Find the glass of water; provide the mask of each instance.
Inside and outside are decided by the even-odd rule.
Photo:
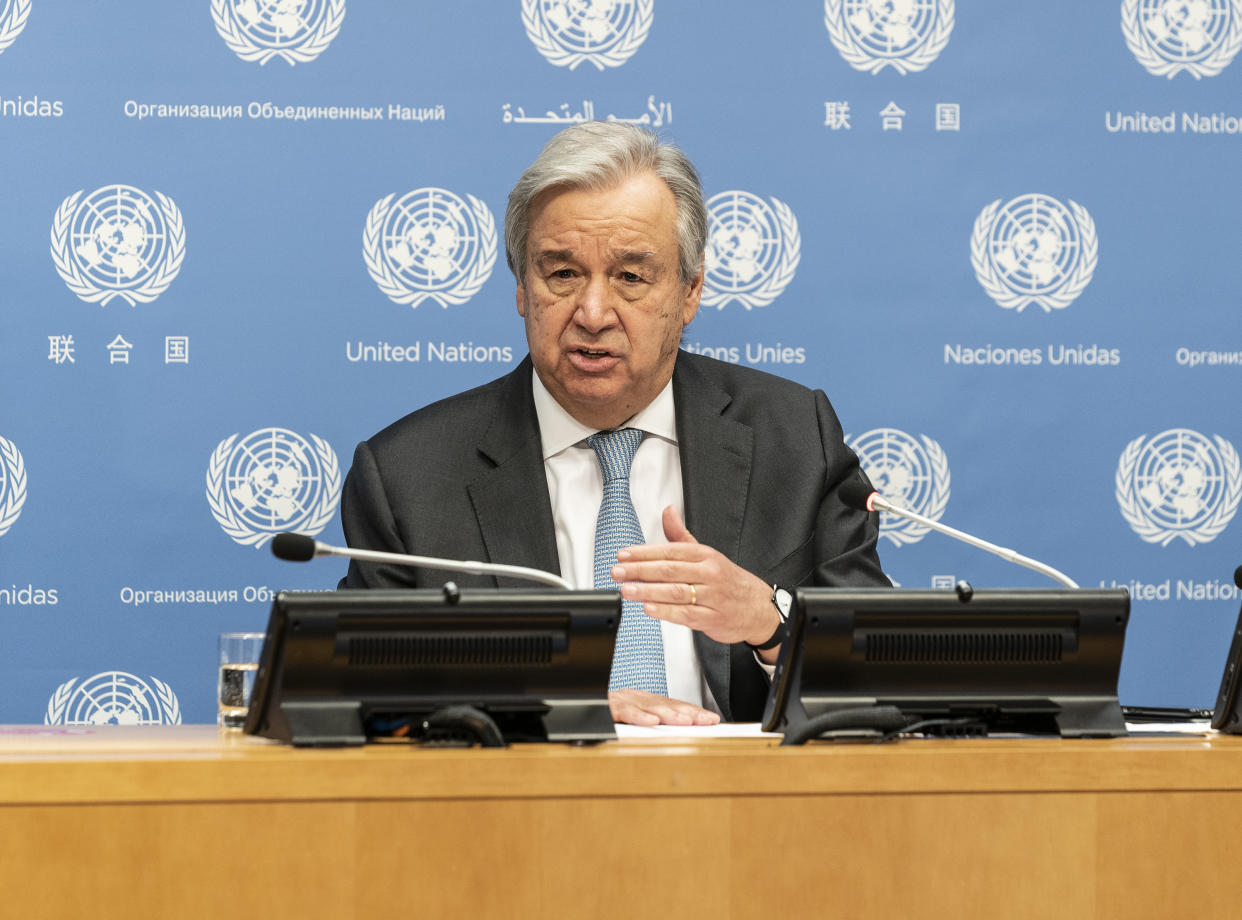
[[[260,654],[265,636],[261,633],[222,633],[219,638],[218,709],[217,723],[221,729],[240,730],[244,725],[259,664]]]

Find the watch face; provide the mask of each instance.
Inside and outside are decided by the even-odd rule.
[[[772,601],[779,611],[782,621],[788,618],[792,605],[792,594],[787,590],[780,587],[775,587],[772,597]]]

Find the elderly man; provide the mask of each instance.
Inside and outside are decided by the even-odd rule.
[[[617,722],[691,724],[760,719],[793,585],[888,585],[876,555],[877,530],[868,515],[847,509],[834,494],[843,483],[862,474],[826,396],[786,380],[679,350],[682,331],[698,312],[708,221],[697,173],[682,151],[633,126],[600,122],[575,125],[554,136],[509,195],[505,244],[530,353],[511,374],[415,412],[359,445],[342,494],[342,524],[351,546],[461,559],[480,559],[558,571],[577,587],[620,588],[624,603],[610,685],[611,712]],[[439,586],[450,573],[351,563],[342,587]]]

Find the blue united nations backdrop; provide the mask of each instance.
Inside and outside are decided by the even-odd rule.
[[[712,215],[705,296],[683,346],[826,389],[865,467],[889,500],[1051,563],[1085,586],[1128,586],[1134,600],[1120,689],[1123,704],[1211,706],[1239,600],[1230,575],[1241,561],[1242,327],[1238,168],[1242,149],[1242,0],[1002,3],[979,0],[459,0],[443,4],[378,0],[0,0],[0,721],[50,723],[212,721],[217,633],[263,628],[274,591],[334,587],[343,566],[279,564],[267,550],[273,533],[294,529],[340,543],[338,493],[356,443],[413,408],[502,374],[526,353],[500,237],[508,187],[551,135],[566,124],[594,118],[644,124],[682,145],[700,166]],[[1047,579],[896,519],[882,522],[885,569],[903,586],[1045,586]]]

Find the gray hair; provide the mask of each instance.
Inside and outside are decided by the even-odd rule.
[[[676,235],[679,251],[680,282],[688,284],[698,275],[707,241],[707,212],[697,171],[685,153],[671,143],[662,143],[653,132],[626,123],[594,121],[574,125],[556,134],[522,175],[509,195],[505,224],[506,259],[519,284],[524,283],[531,204],[544,191],[578,189],[602,190],[612,188],[636,174],[651,170],[667,184],[676,201]]]

